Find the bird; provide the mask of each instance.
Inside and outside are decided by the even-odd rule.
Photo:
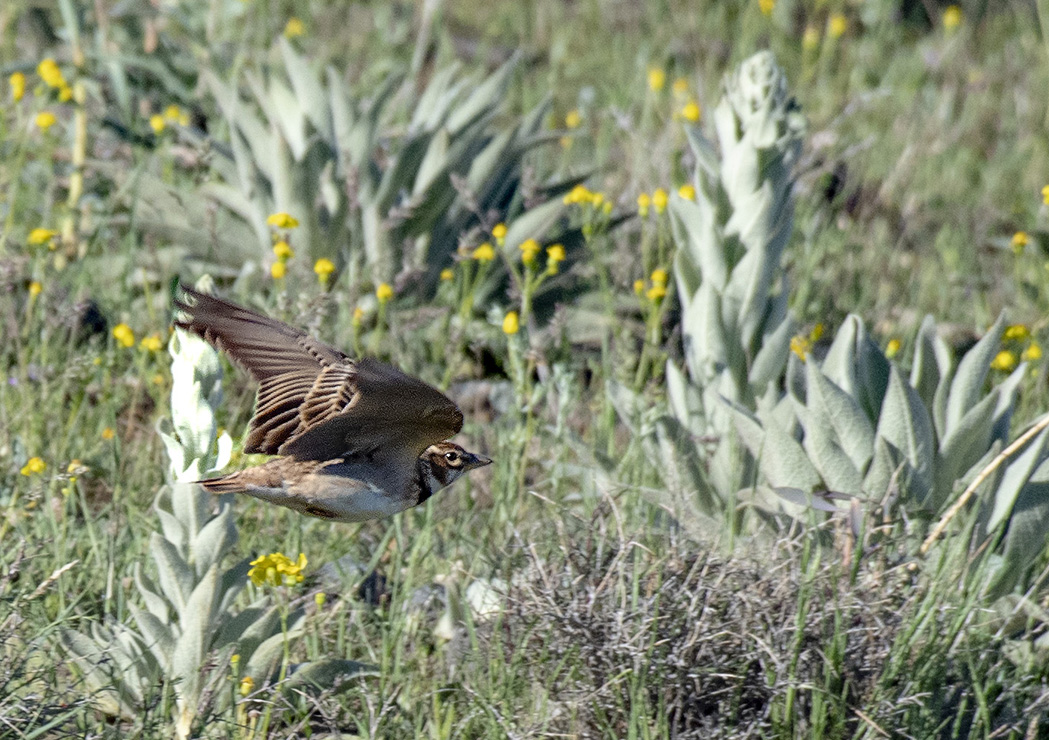
[[[492,460],[447,440],[462,430],[463,416],[457,405],[439,390],[375,358],[354,358],[283,322],[180,284],[174,307],[180,312],[174,326],[199,336],[246,370],[259,385],[244,447],[244,453],[278,455],[257,466],[198,482],[214,494],[241,493],[312,516],[339,522],[358,522],[387,517],[421,504],[471,470],[491,464]]]

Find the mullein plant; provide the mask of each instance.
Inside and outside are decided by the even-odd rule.
[[[367,98],[352,98],[342,75],[330,67],[322,79],[285,39],[280,47],[283,68],[263,76],[250,73],[229,81],[213,70],[202,75],[228,127],[229,145],[216,147],[212,165],[216,178],[199,191],[253,230],[261,244],[269,244],[267,214],[283,210],[298,219],[297,249],[311,260],[327,259],[352,282],[389,282],[407,266],[418,269],[425,279],[413,281],[425,292],[436,288],[441,271],[451,264],[462,238],[486,231],[497,221],[557,222],[565,208],[559,199],[579,178],[542,185],[525,192],[523,182],[524,159],[530,152],[558,138],[557,132],[545,130],[549,100],[505,126],[498,120],[516,64],[513,59],[483,80],[461,74],[457,66],[437,71],[418,93],[394,73]],[[146,215],[146,223],[169,229],[165,214]]]
[[[674,283],[681,306],[684,370],[671,360],[665,366],[671,414],[648,411],[629,389],[615,384],[609,388],[621,414],[639,434],[650,457],[667,461],[660,466],[668,491],[683,496],[705,516],[735,511],[735,494],[751,477],[754,462],[735,437],[729,402],[752,408],[756,399],[781,378],[795,324],[787,312],[788,289],[781,265],[782,253],[791,234],[793,219],[792,169],[801,149],[804,121],[787,89],[785,76],[767,51],[745,60],[724,82],[723,98],[712,114],[718,146],[706,138],[696,121],[681,117],[696,163],[693,180],[671,195],[659,190],[655,196],[638,200],[642,210],[668,202],[673,240],[677,247],[673,262]],[[642,280],[639,295],[649,300],[651,314],[666,297],[665,274],[656,267],[647,286]],[[714,441],[712,449],[697,446],[695,440]]]
[[[182,738],[192,737],[208,714],[221,714],[237,702],[272,692],[271,680],[282,679],[281,689],[333,683],[337,676],[358,673],[362,666],[351,661],[330,660],[290,665],[288,644],[303,632],[306,608],[263,594],[247,607],[235,611],[234,602],[250,579],[259,587],[289,588],[300,582],[305,557],[292,561],[279,553],[222,567],[238,540],[229,496],[216,498],[194,482],[210,471],[224,467],[231,459],[232,441],[228,434],[217,430],[215,412],[221,402],[221,367],[217,353],[204,341],[177,329],[170,341],[172,386],[170,419],[160,420],[157,429],[168,453],[170,482],[161,489],[154,506],[161,528],[149,538],[153,575],[136,563],[133,580],[143,606],[128,604],[134,628],[110,615],[89,624],[87,631],[65,630],[60,641],[83,674],[94,701],[107,713],[132,722],[158,701],[170,711],[175,735]]]

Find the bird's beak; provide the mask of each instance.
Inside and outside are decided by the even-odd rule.
[[[464,470],[470,470],[486,466],[492,463],[492,459],[485,456],[473,453],[468,453],[464,456],[465,460]]]

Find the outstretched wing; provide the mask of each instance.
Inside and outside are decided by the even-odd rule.
[[[427,447],[457,434],[462,428],[463,414],[448,397],[433,387],[388,365],[372,359],[363,359],[343,366],[329,368],[318,378],[313,390],[305,399],[299,415],[303,425],[281,446],[280,453],[302,458],[322,460],[348,456],[417,458]]]
[[[351,361],[345,354],[284,323],[182,286],[192,303],[177,299],[175,306],[189,317],[175,321],[177,326],[197,334],[217,348],[226,351],[236,363],[244,367],[260,384],[244,452],[289,455],[302,460],[326,460],[349,456],[415,458],[429,445],[451,437],[462,428],[462,415],[454,403],[437,389],[376,360]]]

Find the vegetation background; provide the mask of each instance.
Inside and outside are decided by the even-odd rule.
[[[1044,424],[1009,448],[1047,405],[1049,368],[1042,356],[1049,296],[1049,1],[832,0],[427,2],[407,3],[252,0],[7,1],[0,8],[0,323],[0,543],[0,737],[38,737],[1049,737],[1049,608]],[[186,482],[237,455],[254,396],[245,376],[176,338],[168,347],[173,283],[209,275],[218,293],[313,331],[335,346],[380,357],[447,389],[466,411],[468,444],[497,460],[416,510],[358,527],[328,523],[248,500],[211,502]],[[738,421],[710,432],[714,411],[677,413],[712,386],[690,354],[696,328],[688,269],[690,203],[712,203],[719,248],[742,264],[728,220],[736,204],[717,185],[726,145],[715,113],[741,63],[763,49],[773,53],[787,92],[772,106],[776,143],[760,150],[759,178],[782,162],[774,202],[793,214],[765,288],[791,310],[771,385],[741,390]],[[830,367],[852,341],[852,374],[910,372],[905,437],[935,416],[937,448],[892,446],[891,484],[842,493],[801,409],[777,444],[774,418],[816,396],[821,366],[838,388],[861,396]],[[918,369],[935,355],[937,388],[972,379],[952,403],[969,423],[951,438]],[[913,493],[924,459],[950,460],[949,439],[981,440],[927,498]],[[811,461],[812,485],[784,484],[764,441]],[[885,381],[865,411],[884,440],[888,405]]]

